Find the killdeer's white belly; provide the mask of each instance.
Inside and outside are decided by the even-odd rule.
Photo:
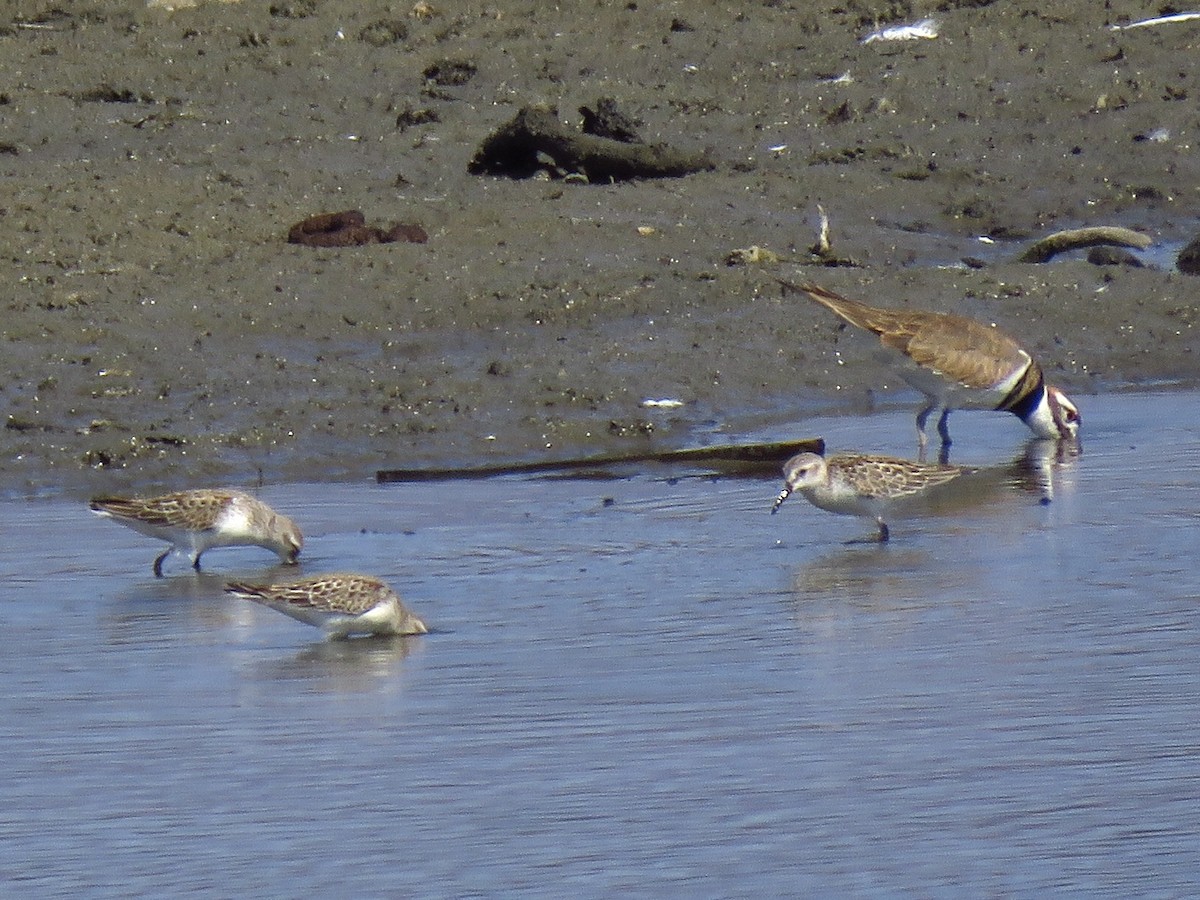
[[[899,354],[892,354],[893,365],[906,383],[941,406],[956,409],[994,410],[1005,400],[1020,381],[1025,371],[1025,366],[1018,367],[1001,380],[989,385],[966,385],[945,376],[936,370],[924,367]]]

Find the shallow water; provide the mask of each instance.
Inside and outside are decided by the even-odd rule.
[[[285,575],[258,549],[212,550],[199,577],[174,559],[160,581],[149,572],[158,544],[62,501],[4,502],[0,527],[4,653],[0,660],[0,725],[7,773],[0,783],[0,878],[18,895],[211,893],[465,896],[511,892],[548,896],[715,896],[908,893],[965,896],[1070,889],[1111,896],[1191,894],[1200,878],[1200,578],[1195,574],[1200,486],[1200,422],[1193,393],[1084,396],[1084,452],[1057,462],[1027,461],[1024,430],[1011,416],[955,414],[955,461],[985,467],[912,517],[893,519],[889,546],[843,543],[872,534],[872,523],[823,513],[797,497],[769,516],[779,480],[644,475],[624,480],[501,479],[412,485],[285,485],[262,495],[300,520],[308,538],[302,573],[350,568],[387,577],[434,629],[423,638],[325,643],[314,629],[221,593],[224,578]],[[909,411],[806,421],[770,438],[823,434],[833,448],[912,454]]]

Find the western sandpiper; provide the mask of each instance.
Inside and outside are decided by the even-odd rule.
[[[930,465],[892,457],[860,454],[838,454],[825,458],[813,453],[801,453],[788,460],[784,466],[785,487],[778,495],[772,508],[773,515],[792,492],[799,491],[815,506],[834,513],[873,518],[879,527],[878,542],[886,542],[889,538],[889,529],[882,516],[896,501],[913,496],[958,477],[966,471],[962,467],[946,465]]]
[[[354,574],[327,574],[284,584],[256,585],[238,582],[225,585],[225,590],[234,595],[267,606],[302,622],[324,629],[330,637],[341,638],[357,635],[411,635],[428,633],[425,624],[406,608],[398,594],[376,577]]]
[[[277,553],[285,564],[295,564],[303,543],[301,532],[291,519],[276,512],[263,502],[241,491],[218,489],[198,489],[145,498],[99,497],[91,501],[90,508],[99,515],[109,517],[143,534],[170,542],[171,546],[154,560],[153,569],[156,576],[163,577],[162,565],[167,556],[176,553],[189,555],[194,568],[199,570],[201,554],[212,547],[231,546],[259,546]]]
[[[925,395],[927,402],[915,418],[922,455],[926,444],[925,425],[930,414],[939,407],[942,411],[937,427],[944,449],[950,446],[947,419],[953,409],[993,409],[1015,413],[1040,439],[1075,439],[1081,421],[1078,409],[1059,389],[1045,382],[1041,366],[1011,338],[998,329],[962,316],[919,310],[897,310],[874,308],[811,284],[796,285],[780,279],[785,289],[807,295],[851,324],[877,334],[884,346],[901,353],[906,362],[900,374],[910,385]]]

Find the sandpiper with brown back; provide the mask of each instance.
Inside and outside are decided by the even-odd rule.
[[[788,460],[784,466],[785,485],[776,498],[772,510],[773,515],[793,492],[800,492],[815,507],[838,514],[873,518],[878,526],[878,542],[887,542],[891,534],[883,516],[899,501],[916,496],[958,477],[968,470],[958,466],[925,464],[887,456],[860,454],[836,454],[826,458],[814,453],[801,453]]]
[[[399,595],[383,581],[372,576],[340,573],[322,575],[282,584],[258,585],[240,582],[225,585],[226,592],[271,608],[300,621],[323,629],[332,638],[343,638],[358,635],[411,635],[428,633],[425,624],[404,605]]]
[[[91,500],[90,508],[99,515],[111,518],[145,535],[167,541],[171,546],[154,560],[153,569],[155,575],[161,578],[163,561],[173,553],[189,555],[194,569],[199,570],[201,555],[210,548],[229,546],[258,546],[276,552],[284,563],[295,564],[303,543],[301,532],[291,519],[277,512],[261,501],[241,491],[220,489],[197,489],[144,498],[101,497]]]

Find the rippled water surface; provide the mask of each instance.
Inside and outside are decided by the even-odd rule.
[[[893,519],[889,546],[844,543],[873,533],[872,523],[825,514],[797,497],[769,516],[778,478],[667,478],[659,471],[619,480],[502,479],[407,485],[283,485],[262,494],[303,524],[308,540],[301,573],[353,569],[388,578],[434,629],[422,638],[325,643],[315,629],[221,593],[223,579],[281,576],[270,555],[254,549],[212,550],[200,575],[171,559],[161,581],[149,569],[160,545],[62,500],[2,504],[0,718],[5,773],[0,782],[0,878],[14,894],[426,895],[677,896],[910,893],[973,896],[1066,889],[1111,895],[1187,896],[1200,884],[1200,541],[1200,407],[1193,393],[1083,397],[1086,437],[1080,456],[1041,460],[1011,416],[955,414],[955,461],[984,467],[910,518]],[[808,421],[768,438],[822,434],[833,448],[912,453],[909,412]]]

